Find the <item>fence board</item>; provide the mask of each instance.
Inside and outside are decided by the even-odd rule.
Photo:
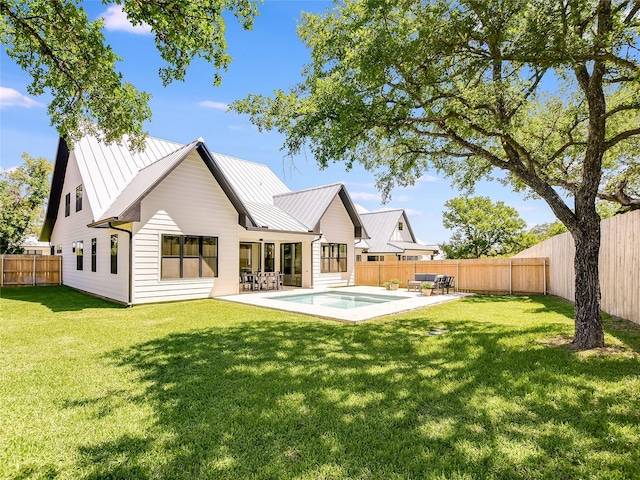
[[[602,311],[640,324],[640,247],[640,209],[626,214],[614,216],[601,222],[601,244],[599,258],[599,267]],[[574,267],[575,245],[572,237],[568,232],[553,237],[518,254],[515,258],[538,257],[550,257],[550,293],[574,301],[575,297],[575,278]]]
[[[393,278],[399,278],[401,287],[406,287],[408,281],[413,279],[415,273],[434,273],[455,276],[455,287],[457,291],[484,293],[513,294],[546,293],[548,282],[548,266],[549,262],[547,258],[530,258],[518,259],[500,258],[494,259],[416,261],[356,262],[356,285],[379,286]]]
[[[62,257],[49,255],[2,255],[0,265],[0,277],[2,286],[23,286],[46,285],[58,285],[62,283]]]

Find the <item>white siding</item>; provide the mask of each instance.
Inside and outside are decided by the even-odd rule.
[[[83,193],[82,211],[75,212],[75,203],[76,187],[83,183],[74,154],[72,152],[68,162],[57,219],[50,240],[53,245],[63,244],[63,284],[88,292],[124,303],[128,302],[128,235],[120,232],[119,239],[118,275],[110,274],[110,234],[119,232],[102,229],[90,228],[86,226],[94,220],[86,186]],[[83,241],[83,270],[77,270],[77,261],[76,254],[72,250],[72,243]],[[91,238],[97,238],[97,272],[91,272]],[[65,218],[65,198],[67,193],[71,193],[71,202],[70,215]]]
[[[134,236],[134,304],[200,298],[238,293],[238,271],[239,261],[238,214],[200,157],[194,152],[150,193],[141,203],[141,219]],[[218,278],[161,280],[161,237],[164,232],[185,235],[198,235],[218,237]]]
[[[403,225],[403,229],[399,231],[399,226],[397,223],[391,237],[391,241],[414,242],[414,240],[411,235],[408,225],[408,221],[404,213],[400,217],[398,222],[401,222]]]
[[[313,244],[313,262],[314,286],[346,286],[354,283],[355,242],[354,233],[354,226],[340,198],[336,195],[320,221],[320,227],[322,234],[322,240]],[[347,245],[347,272],[329,273],[320,273],[320,252],[322,243],[342,243]]]

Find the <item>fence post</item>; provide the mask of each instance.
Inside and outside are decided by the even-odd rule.
[[[509,295],[512,295],[512,261],[510,258],[509,267]]]
[[[0,286],[3,286],[4,284],[4,253],[1,257],[1,262],[0,267],[1,271],[0,282]]]
[[[546,276],[546,258],[543,258],[543,291],[545,296],[547,295]]]
[[[32,286],[36,286],[36,257],[34,254],[33,259],[33,271]]]
[[[460,292],[459,284],[460,286],[460,278],[459,269],[460,263],[461,262],[457,261],[456,268],[456,273],[457,281],[455,281],[456,289],[456,291]]]

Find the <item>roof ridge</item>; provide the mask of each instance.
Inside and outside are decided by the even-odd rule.
[[[377,211],[361,213],[358,215],[364,215],[379,214],[384,213],[397,212],[401,211],[403,212],[406,210],[403,208],[395,208],[393,209],[381,210]]]
[[[335,183],[330,184],[314,187],[312,187],[300,190],[292,191],[275,195],[274,194],[274,198],[277,197],[288,195],[297,194],[310,191],[328,188],[329,187],[340,186],[344,187],[344,183],[342,182],[337,182]]]
[[[181,146],[164,156],[159,158],[153,162],[148,165],[146,165],[137,172],[139,173],[157,164],[157,163],[171,155],[173,155],[181,150],[185,149],[192,146],[194,144],[200,142],[200,140],[196,140],[186,144],[178,144],[181,145]]]

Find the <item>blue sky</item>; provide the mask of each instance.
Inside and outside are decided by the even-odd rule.
[[[186,143],[203,136],[210,150],[268,165],[291,189],[295,190],[338,182],[344,182],[354,201],[369,211],[392,208],[405,208],[415,234],[425,243],[441,243],[449,240],[450,232],[442,226],[442,213],[444,202],[459,195],[445,178],[437,175],[435,171],[427,172],[414,187],[393,190],[390,203],[383,205],[375,188],[375,176],[358,166],[347,172],[342,164],[334,164],[320,171],[312,157],[301,156],[292,160],[281,151],[283,137],[276,133],[259,133],[246,117],[226,112],[226,105],[251,93],[269,94],[276,88],[286,89],[301,80],[300,72],[309,59],[309,53],[296,35],[296,25],[302,10],[318,12],[331,7],[331,2],[320,0],[266,0],[261,6],[252,31],[245,31],[231,18],[227,26],[227,43],[233,60],[219,87],[212,86],[214,68],[202,61],[194,60],[184,82],[176,82],[164,88],[157,74],[162,62],[154,46],[153,37],[141,30],[133,31],[117,6],[109,7],[95,1],[83,2],[90,18],[103,17],[107,19],[105,33],[107,41],[123,60],[118,66],[124,77],[138,88],[152,94],[150,105],[154,116],[146,128],[151,136]],[[6,55],[3,48],[0,58],[0,160],[3,170],[21,164],[21,154],[26,151],[32,156],[54,160],[58,137],[46,114],[47,97],[30,98],[25,90],[30,80]],[[494,202],[500,200],[517,209],[521,216],[530,226],[555,220],[552,212],[544,201],[527,199],[496,182],[482,182],[477,186],[475,194],[489,196]]]

